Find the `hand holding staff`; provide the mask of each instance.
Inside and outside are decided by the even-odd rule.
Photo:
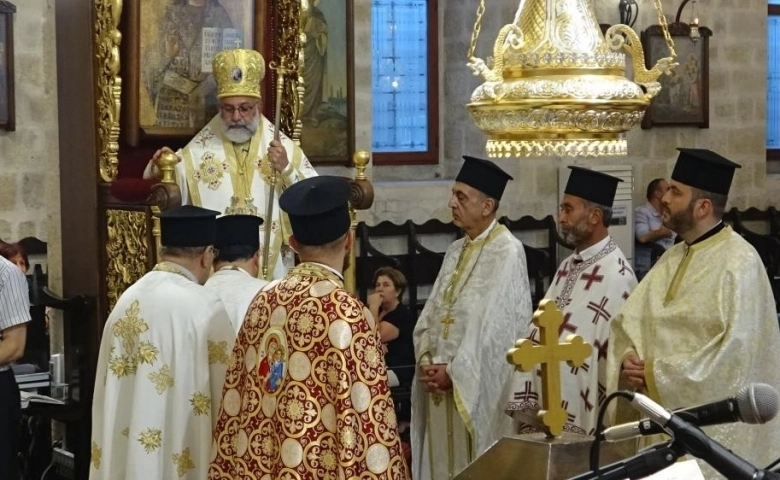
[[[266,213],[264,231],[264,237],[262,269],[263,277],[267,280],[271,280],[269,274],[270,244],[275,194],[275,188],[277,176],[277,169],[272,166],[269,182],[269,191],[266,206]],[[274,122],[274,142],[280,142],[280,133],[281,111],[285,75],[295,72],[295,69],[288,65],[285,58],[281,57],[279,63],[273,62],[269,64],[270,69],[275,70],[277,74]]]

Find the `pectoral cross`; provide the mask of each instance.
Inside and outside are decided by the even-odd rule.
[[[450,325],[454,324],[454,318],[449,314],[447,314],[441,321],[441,322],[444,326],[444,328],[442,334],[442,338],[446,340],[448,337]]]
[[[240,49],[242,41],[240,37],[238,39],[237,37],[235,41],[236,47],[236,49]]]
[[[532,323],[540,329],[540,344],[535,346],[530,338],[518,340],[515,348],[509,350],[507,357],[509,362],[515,365],[516,369],[523,372],[530,372],[537,364],[541,364],[542,395],[543,399],[542,408],[537,415],[542,424],[548,437],[560,436],[568,417],[567,411],[562,407],[561,398],[560,362],[566,362],[571,368],[580,367],[591,354],[592,346],[588,344],[579,336],[569,335],[564,343],[558,343],[559,330],[564,321],[563,315],[553,300],[543,300],[534,314]]]

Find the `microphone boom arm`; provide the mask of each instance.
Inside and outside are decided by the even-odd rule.
[[[592,471],[573,477],[568,480],[607,480],[640,479],[662,470],[670,466],[686,453],[682,446],[673,440],[663,444],[657,445],[630,458],[606,466],[596,471]]]

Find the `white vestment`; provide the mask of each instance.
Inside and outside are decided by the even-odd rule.
[[[257,209],[256,214],[266,220],[260,228],[260,251],[263,252],[265,240],[264,228],[271,228],[268,272],[275,279],[282,278],[293,261],[292,254],[285,260],[291,264],[286,266],[280,256],[282,245],[286,244],[291,233],[286,216],[279,209],[278,198],[285,189],[299,180],[317,175],[301,149],[288,137],[280,132],[280,138],[287,152],[289,164],[285,171],[277,174],[274,199],[272,222],[265,218],[270,182],[269,177],[271,172],[267,155],[268,148],[273,136],[274,125],[263,115],[257,131],[249,143],[238,146],[225,137],[221,116],[217,115],[176,155],[181,159],[176,168],[176,181],[181,190],[183,204],[191,204],[225,213],[227,208],[232,206],[232,198],[236,197],[241,207],[247,196],[251,197]],[[145,179],[150,176],[151,163],[144,174]]]
[[[91,479],[118,480],[186,479],[201,480],[207,478],[212,442],[212,429],[220,406],[221,392],[235,337],[235,333],[222,303],[218,297],[197,283],[191,273],[172,263],[164,262],[127,289],[117,302],[104,328],[97,366],[92,416]]]
[[[237,335],[244,320],[249,306],[256,295],[268,282],[254,277],[244,270],[237,267],[224,267],[212,274],[204,286],[219,296],[223,303]]]
[[[563,430],[592,436],[595,431],[599,409],[606,397],[606,383],[607,353],[611,321],[637,284],[634,273],[619,247],[608,236],[595,245],[573,254],[562,262],[544,298],[554,300],[564,316],[564,323],[559,331],[559,343],[572,334],[580,336],[593,347],[591,355],[581,367],[571,367],[566,364],[560,364],[562,406],[566,409],[569,416]],[[513,376],[512,396],[506,408],[519,423],[519,434],[542,430],[535,415],[542,407],[543,402],[541,385],[540,366],[529,372],[516,371]],[[539,328],[532,325],[529,338],[536,344],[540,341]]]
[[[766,383],[780,391],[780,335],[774,298],[763,264],[756,250],[729,227],[709,232],[709,237],[689,246],[682,242],[668,249],[638,286],[613,322],[608,355],[608,392],[630,388],[621,375],[621,366],[627,356],[634,354],[645,362],[644,370],[648,396],[666,408],[675,409],[700,405],[736,395],[741,387],[757,382]],[[780,416],[761,426],[737,422],[702,428],[710,437],[757,467],[763,468],[780,455]],[[637,420],[640,415],[629,403],[617,401],[615,423]],[[700,463],[706,479],[722,478],[700,459]],[[645,446],[648,440],[667,440],[658,437],[642,437]]]
[[[429,363],[446,364],[454,388],[445,395],[428,393],[422,383],[414,381],[412,400],[412,439],[413,479],[418,480],[437,480],[449,478],[458,473],[504,435],[511,432],[511,420],[503,414],[512,367],[507,361],[506,354],[518,338],[527,336],[532,311],[525,253],[522,243],[503,226],[494,222],[485,232],[471,242],[460,238],[448,248],[442,267],[414,330],[414,346],[418,365]]]

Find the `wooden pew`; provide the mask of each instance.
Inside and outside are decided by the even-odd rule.
[[[763,211],[752,207],[744,211],[733,208],[724,214],[723,221],[731,224],[733,229],[755,248],[764,265],[773,290],[776,303],[780,303],[780,232],[778,214],[777,210],[773,207]],[[761,232],[754,230],[759,228]]]
[[[512,220],[505,216],[498,221],[505,225],[510,231],[521,239],[525,249],[529,278],[532,290],[532,299],[533,305],[537,305],[544,296],[551,280],[558,268],[557,253],[558,245],[573,249],[559,235],[554,217],[549,215],[541,219],[526,215],[516,220]]]
[[[424,301],[440,270],[446,249],[452,242],[463,235],[462,231],[452,223],[447,223],[434,219],[421,224],[416,224],[410,220],[400,225],[385,221],[371,227],[361,221],[357,228],[358,241],[357,270],[358,294],[362,299],[366,299],[376,270],[383,266],[391,266],[403,272],[408,282],[408,304],[418,315],[424,305]],[[569,248],[558,234],[554,217],[550,215],[541,220],[526,215],[514,221],[505,216],[498,220],[523,241],[532,291],[532,300],[536,303],[543,298],[550,280],[557,269],[557,248],[559,244]]]
[[[373,289],[373,276],[377,269],[388,266],[398,269],[409,279],[411,278],[411,260],[408,253],[409,233],[407,224],[398,225],[388,221],[384,221],[370,228],[365,222],[360,222],[357,227],[358,253],[356,257],[356,279],[359,297],[365,301],[368,295],[368,291]],[[378,243],[380,239],[389,240],[395,239],[396,243],[401,242],[407,246],[400,253],[390,254],[380,250]]]
[[[411,233],[410,252],[414,260],[414,268],[412,273],[415,277],[414,297],[410,296],[410,305],[414,306],[417,315],[422,311],[425,301],[419,298],[419,291],[421,287],[427,287],[431,289],[441,268],[447,247],[454,241],[463,236],[463,232],[452,223],[446,223],[433,219],[419,225],[414,224],[411,220],[406,221]],[[439,236],[438,248],[429,244],[431,248],[423,244],[431,242],[432,238]]]

